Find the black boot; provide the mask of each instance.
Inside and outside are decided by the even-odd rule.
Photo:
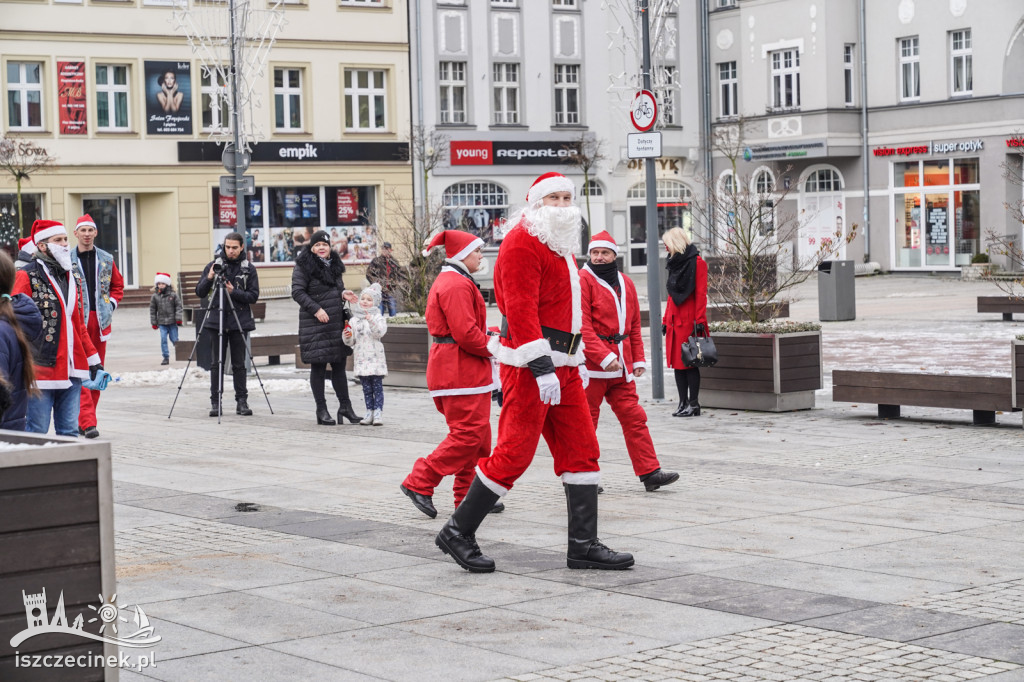
[[[676,410],[671,415],[675,417],[680,415],[687,406],[689,402],[685,399],[681,399],[679,403]]]
[[[332,417],[325,404],[316,406],[316,416],[318,425],[335,425],[336,423]]]
[[[573,569],[589,568],[611,570],[621,570],[633,566],[635,560],[631,554],[616,552],[605,546],[597,537],[597,522],[598,500],[597,485],[578,485],[564,484],[568,510],[568,542],[567,567]]]
[[[679,474],[675,472],[664,471],[660,468],[652,472],[639,477],[641,482],[643,483],[647,492],[652,492],[663,486],[676,482],[679,478]]]
[[[340,405],[337,414],[337,420],[339,424],[343,424],[346,417],[350,423],[355,424],[359,423],[361,419],[354,411],[350,400],[339,400]]]
[[[700,406],[697,400],[690,400],[682,411],[675,416],[681,417],[691,417],[700,416]]]
[[[251,416],[253,413],[247,404],[247,398],[236,398],[236,414],[244,416]]]
[[[209,415],[211,417],[218,417],[219,415],[218,403],[216,401],[212,401],[210,410]]]
[[[477,476],[470,487],[465,497],[436,537],[435,544],[446,554],[450,555],[460,566],[471,572],[493,572],[496,568],[493,560],[482,554],[475,538],[475,532],[482,521],[499,500],[499,496],[488,488]]]
[[[409,497],[415,507],[430,518],[435,518],[437,515],[437,511],[432,502],[432,497],[419,493],[408,488],[403,484],[399,486],[402,493]]]

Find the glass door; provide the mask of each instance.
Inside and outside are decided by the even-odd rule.
[[[925,230],[924,234],[925,250],[925,264],[929,266],[951,266],[949,197],[947,192],[933,194],[925,194],[925,209],[923,217]]]
[[[89,195],[82,198],[83,213],[90,214],[97,226],[98,233],[94,245],[114,255],[114,261],[122,275],[126,287],[137,287],[137,260],[135,252],[136,234],[136,215],[134,195]]]

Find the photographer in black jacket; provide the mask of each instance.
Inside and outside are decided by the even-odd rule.
[[[259,284],[256,270],[245,257],[243,236],[235,231],[225,237],[221,255],[206,266],[195,291],[198,297],[205,298],[210,294],[210,300],[205,304],[206,312],[205,330],[209,330],[212,341],[211,392],[211,417],[219,416],[219,385],[223,375],[221,359],[229,343],[236,404],[236,415],[253,415],[247,403],[246,373],[245,362],[246,356],[245,333],[256,329],[250,306],[259,299]],[[224,310],[220,311],[219,294],[215,284],[219,285],[222,280],[224,289]],[[220,329],[221,312],[223,312],[223,330]]]

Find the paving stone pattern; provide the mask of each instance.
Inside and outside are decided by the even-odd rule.
[[[964,590],[906,601],[902,605],[931,610],[973,616],[991,620],[1024,625],[1024,580],[1013,580],[1007,582],[969,588]]]

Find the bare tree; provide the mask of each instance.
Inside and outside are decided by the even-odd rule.
[[[709,297],[729,308],[736,317],[755,323],[770,318],[772,311],[782,300],[781,295],[807,279],[822,262],[835,256],[856,234],[856,224],[844,235],[841,228],[827,235],[807,238],[810,253],[795,248],[803,230],[816,216],[796,213],[790,207],[794,204],[790,188],[777,186],[771,173],[753,179],[740,168],[746,150],[743,120],[734,126],[720,127],[714,131],[712,143],[714,152],[728,162],[728,172],[717,182],[709,178],[702,179],[708,185],[707,200],[695,202],[695,214],[718,253],[709,260]],[[773,169],[775,178],[792,169],[788,167]]]
[[[385,193],[386,217],[385,228],[399,261],[405,263],[401,280],[397,286],[401,306],[422,316],[425,312],[427,299],[430,287],[440,270],[443,260],[443,250],[439,249],[427,256],[422,253],[426,245],[436,231],[435,227],[443,223],[443,210],[439,203],[419,216],[406,196],[392,189]]]
[[[578,169],[583,175],[583,195],[586,200],[586,215],[588,230],[587,241],[593,232],[590,202],[590,180],[593,173],[606,158],[603,152],[604,142],[592,135],[581,133],[578,139],[569,144],[563,145],[563,149],[567,151],[568,155],[565,162],[568,166]]]
[[[1012,274],[1008,276],[998,276],[993,268],[982,278],[993,283],[1007,295],[1018,298],[1024,296],[1024,245],[1021,240],[1021,229],[1024,224],[1024,199],[1020,198],[1003,203],[1014,231],[1010,234],[1001,234],[993,229],[986,230],[987,253],[1004,257]],[[1020,148],[1020,152],[1002,164],[1004,178],[1012,185],[1018,188],[1024,187],[1024,148]],[[1021,197],[1019,189],[1016,196]]]
[[[430,207],[429,180],[430,175],[435,168],[446,161],[448,157],[449,136],[434,129],[428,129],[420,123],[412,127],[409,137],[409,154],[415,165],[419,164],[422,174],[424,192],[423,207]]]
[[[30,141],[11,137],[4,135],[0,140],[0,167],[14,178],[16,185],[17,198],[18,220],[22,220],[23,213],[22,198],[22,181],[29,181],[34,174],[54,169],[57,160],[45,148]],[[26,236],[30,226],[22,223],[21,230]]]

